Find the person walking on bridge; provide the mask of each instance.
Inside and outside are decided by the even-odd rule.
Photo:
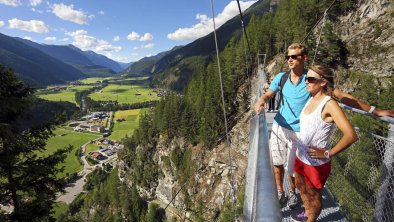
[[[311,97],[310,93],[306,91],[306,85],[305,81],[307,70],[303,67],[308,58],[307,53],[307,49],[304,45],[297,43],[293,43],[288,48],[286,57],[290,72],[282,88],[282,105],[274,118],[274,122],[272,128],[270,138],[270,146],[274,169],[274,173],[279,199],[283,205],[286,201],[283,186],[284,173],[286,169],[289,176],[290,190],[288,201],[288,206],[293,209],[299,204],[295,192],[295,183],[293,174],[293,170],[298,136],[300,129],[299,120],[300,114],[307,101]],[[360,109],[379,116],[384,116],[388,115],[394,117],[394,111],[386,110],[381,110],[360,101],[356,98],[347,93],[335,88],[332,94],[337,100],[349,106]],[[270,98],[279,91],[279,86],[281,82],[281,78],[285,75],[285,71],[276,75],[267,92],[258,99],[255,105],[255,111],[260,112]]]

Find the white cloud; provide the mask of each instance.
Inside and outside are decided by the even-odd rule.
[[[26,36],[22,38],[28,40],[33,41],[32,37],[28,36]]]
[[[31,6],[36,6],[42,3],[42,0],[29,0]]]
[[[14,18],[15,19],[8,20],[9,26],[9,28],[13,29],[17,29],[26,31],[40,33],[49,32],[49,26],[46,25],[43,21],[35,20],[25,21]]]
[[[44,12],[42,10],[38,10],[35,8],[31,8],[32,11],[35,12],[42,14]]]
[[[141,36],[137,33],[135,32],[131,32],[133,33],[128,34],[127,39],[131,41],[134,41],[139,39],[140,37]]]
[[[107,55],[108,53],[113,52],[118,52],[122,50],[122,47],[117,46],[113,46],[108,42],[104,40],[101,40],[87,34],[87,31],[83,30],[77,30],[74,32],[68,32],[65,34],[73,38],[73,40],[72,44],[82,49],[83,50],[91,50],[97,53],[103,53]]]
[[[140,41],[152,41],[153,39],[153,35],[149,33],[145,33],[139,40]]]
[[[200,22],[188,28],[180,28],[174,32],[167,35],[167,38],[173,40],[194,40],[198,38],[202,37],[212,32],[213,30],[212,18],[208,17],[207,15],[201,14],[196,14],[196,18]],[[220,13],[215,17],[215,21],[216,29],[222,25],[230,19],[239,14],[238,6],[236,1],[232,1],[222,10],[224,11]],[[257,1],[253,0],[251,1],[240,1],[242,11],[246,10],[249,7]]]
[[[151,49],[155,46],[154,45],[153,43],[149,43],[147,44],[141,45],[141,48],[147,49]]]
[[[142,41],[152,41],[154,37],[153,36],[152,34],[148,33],[146,33],[142,36],[134,31],[130,33],[127,37],[128,40],[133,41],[137,41],[135,40]]]
[[[0,21],[0,27],[4,26],[5,24],[5,22],[4,21]]]
[[[43,40],[48,41],[56,41],[57,38],[52,36],[51,37],[47,37]]]
[[[0,4],[2,4],[10,6],[16,7],[22,4],[21,3],[19,0],[0,0]]]
[[[101,10],[99,11],[98,12],[99,15],[104,15],[106,13],[102,10]]]
[[[81,25],[83,24],[87,24],[89,18],[90,17],[86,15],[86,13],[80,10],[74,10],[74,6],[73,4],[69,5],[69,6],[62,3],[58,4],[56,4],[52,5],[52,12],[58,17],[64,20],[70,21]]]
[[[120,36],[118,35],[114,37],[113,40],[115,42],[120,41]]]
[[[64,38],[59,41],[68,41],[70,39],[68,38]]]

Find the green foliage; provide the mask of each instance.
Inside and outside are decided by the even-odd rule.
[[[6,220],[23,221],[36,221],[53,220],[52,212],[56,197],[56,193],[64,189],[64,181],[58,178],[57,174],[62,171],[62,168],[58,168],[58,164],[64,161],[67,155],[70,150],[66,148],[60,149],[49,155],[41,155],[45,149],[46,140],[52,135],[52,125],[55,121],[48,123],[41,123],[37,126],[33,126],[29,128],[19,126],[19,122],[26,122],[26,113],[32,105],[32,90],[24,85],[18,80],[13,72],[0,66],[0,154],[0,198],[4,204],[10,205],[14,207],[14,211],[10,214],[2,215]]]
[[[165,219],[165,214],[164,210],[160,208],[158,204],[152,203],[149,205],[149,209],[145,218],[145,222],[163,222]]]

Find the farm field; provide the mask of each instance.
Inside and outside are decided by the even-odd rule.
[[[97,81],[100,81],[108,78],[94,77],[90,77],[92,78],[88,78],[79,80],[81,82],[86,84],[90,84],[97,83]]]
[[[96,101],[116,101],[121,104],[128,104],[139,103],[147,101],[159,100],[160,97],[157,96],[155,92],[151,89],[136,85],[122,85],[110,84],[99,92],[96,92],[89,95],[90,98]]]
[[[113,130],[109,138],[110,139],[114,140],[119,141],[123,138],[127,136],[125,135],[131,136],[135,129],[138,128],[139,124],[139,116],[147,111],[149,109],[135,109],[131,110],[124,110],[115,112],[114,119],[114,125]],[[123,119],[126,121],[119,122],[115,121],[118,119]]]
[[[44,93],[42,94],[38,93],[38,97],[46,100],[53,101],[66,101],[77,104],[76,103],[75,98],[75,93],[81,91],[89,89],[95,87],[93,86],[68,86],[66,90],[56,91],[58,92]]]
[[[47,152],[47,154],[52,153],[59,149],[66,147],[70,144],[73,146],[73,151],[69,152],[67,158],[65,159],[65,163],[61,164],[61,166],[64,166],[64,172],[58,176],[62,177],[67,174],[76,173],[82,170],[82,166],[78,160],[80,157],[75,156],[75,152],[85,143],[96,138],[100,137],[100,135],[96,135],[89,133],[80,133],[67,130],[59,128],[54,131],[55,136],[48,139],[44,156]]]

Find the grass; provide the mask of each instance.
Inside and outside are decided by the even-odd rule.
[[[77,104],[76,103],[75,98],[75,93],[81,91],[89,89],[95,87],[93,86],[68,86],[66,90],[62,90],[57,92],[51,91],[51,89],[50,88],[45,91],[50,91],[52,92],[42,94],[38,93],[38,97],[46,100],[53,101],[66,101]]]
[[[131,110],[124,110],[115,112],[114,117],[114,126],[113,131],[109,137],[109,139],[119,141],[123,138],[127,136],[131,136],[135,129],[137,129],[139,125],[139,116],[147,111],[149,109],[135,109]],[[117,122],[116,119],[125,119],[125,121],[121,122]]]
[[[97,83],[97,82],[105,79],[106,78],[95,77],[91,77],[93,78],[88,78],[80,80],[79,81],[83,83],[88,84]]]
[[[63,213],[65,213],[68,209],[68,205],[66,203],[62,202],[56,202],[55,206],[54,204],[54,209],[53,209],[54,211],[52,215],[55,217],[53,218],[59,218],[59,216]]]
[[[140,86],[134,85],[122,85],[110,84],[99,92],[93,93],[88,96],[95,101],[116,101],[121,104],[131,104],[155,100],[159,100],[156,94],[152,89]]]
[[[60,164],[60,167],[64,167],[64,171],[58,177],[64,177],[67,173],[69,174],[76,173],[82,170],[82,166],[79,161],[77,156],[75,154],[76,150],[80,149],[83,144],[89,141],[100,137],[100,135],[96,135],[88,133],[82,133],[69,131],[64,129],[59,128],[54,131],[55,136],[52,137],[47,141],[46,150],[43,155],[52,153],[59,149],[63,148],[68,146],[68,144],[72,145],[73,149],[68,155],[63,164]]]
[[[91,143],[89,143],[85,148],[85,154],[86,156],[89,152],[93,151],[95,151],[99,150],[99,146],[95,144]]]

